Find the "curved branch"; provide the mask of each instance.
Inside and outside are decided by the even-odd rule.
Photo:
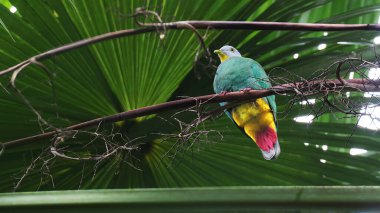
[[[261,22],[239,21],[176,21],[178,22],[160,23],[144,23],[145,28],[135,29],[129,29],[111,32],[81,40],[56,48],[32,57],[7,69],[0,71],[0,76],[13,72],[25,65],[29,65],[33,61],[41,61],[71,50],[103,41],[118,38],[153,32],[159,30],[194,30],[189,28],[189,25],[196,29],[225,30],[281,30],[304,31],[350,31],[355,30],[380,31],[380,24],[323,24],[282,22]]]
[[[346,114],[356,115],[360,114],[355,112],[349,111],[347,111],[341,108],[335,104],[331,103],[328,98],[328,92],[327,95],[323,97],[325,104],[326,102],[328,106],[338,111],[339,112]]]
[[[340,73],[341,71],[341,67],[345,62],[346,60],[342,61],[341,60],[338,64],[336,71],[336,77],[344,86],[346,83],[346,81],[342,78]]]
[[[181,27],[185,27],[187,29],[191,30],[196,36],[200,45],[204,51],[207,57],[211,58],[211,54],[209,50],[206,45],[204,40],[200,33],[199,33],[195,27],[190,24],[186,23],[183,23],[179,26]]]
[[[76,130],[98,125],[100,123],[107,123],[149,115],[180,108],[194,106],[200,103],[205,104],[230,101],[246,101],[277,94],[308,92],[312,88],[318,88],[322,86],[328,91],[346,90],[349,91],[356,90],[369,92],[380,91],[380,80],[356,79],[349,79],[343,84],[338,80],[324,80],[312,81],[307,84],[304,82],[299,82],[279,85],[265,90],[256,90],[233,92],[218,94],[213,94],[177,100],[140,108],[116,114],[87,121],[71,126],[58,130],[48,132],[32,136],[6,142],[2,144],[4,148],[14,147],[54,136],[54,135],[59,134],[63,131]],[[303,94],[305,95],[309,95],[314,93]]]
[[[26,66],[32,63],[32,61],[41,61],[52,57],[66,52],[75,49],[85,46],[97,43],[103,41],[122,37],[129,36],[146,33],[153,32],[157,29],[154,27],[145,27],[147,28],[135,29],[129,29],[123,30],[107,33],[100,35],[77,41],[57,48],[52,49],[48,51],[32,57],[22,62],[7,69],[0,71],[0,76],[4,75],[11,72],[15,71],[26,65]]]

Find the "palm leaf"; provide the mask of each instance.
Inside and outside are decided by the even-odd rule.
[[[219,134],[211,134],[201,142],[176,150],[170,149],[176,141],[172,140],[163,141],[163,136],[149,133],[178,134],[178,128],[156,116],[129,121],[121,128],[132,139],[146,134],[140,151],[119,154],[112,158],[99,163],[56,160],[48,173],[44,170],[35,169],[24,179],[19,190],[49,190],[53,189],[168,187],[272,185],[378,185],[378,132],[354,128],[355,119],[336,119],[328,114],[309,125],[293,122],[294,116],[310,114],[310,110],[296,105],[293,111],[279,121],[279,135],[283,151],[279,160],[272,162],[263,161],[257,148],[225,117],[205,123],[204,129],[219,131],[224,136],[222,141]],[[62,127],[97,117],[162,102],[182,96],[195,96],[212,92],[212,78],[205,68],[194,66],[195,51],[198,45],[194,35],[186,31],[168,31],[162,41],[156,33],[116,39],[75,50],[43,62],[55,75],[54,79],[56,96],[54,96],[46,74],[34,66],[26,68],[17,81],[17,86],[43,116],[55,126]],[[159,12],[165,21],[178,20],[253,20],[358,23],[373,23],[378,21],[378,1],[354,2],[333,0],[317,1],[238,1],[186,1],[170,2],[150,1],[144,4],[138,1],[95,1],[90,3],[85,1],[18,1],[10,1],[17,7],[19,15],[11,14],[6,7],[0,6],[1,18],[17,42],[13,43],[5,30],[0,33],[1,47],[0,69],[4,69],[41,52],[84,38],[112,31],[137,27],[129,16],[140,6]],[[353,45],[343,46],[336,43],[340,41],[363,42],[370,41],[377,34],[372,32],[332,32],[325,36],[321,33],[305,32],[233,31],[218,31],[208,35],[206,42],[211,48],[218,48],[227,43],[238,47],[245,56],[253,58],[263,64],[268,71],[278,66],[301,76],[310,76],[315,70],[326,67],[338,57],[344,57],[352,51],[370,53],[367,46]],[[40,131],[36,117],[15,94],[13,90],[7,89],[0,92],[0,140],[5,141],[35,134]],[[4,163],[0,164],[0,191],[11,191],[32,160],[37,158],[48,140],[8,150],[0,158]],[[368,156],[350,156],[349,151],[352,147],[368,149]],[[285,97],[278,97],[279,109],[284,111],[289,99]],[[321,43],[327,43],[327,49],[319,52],[315,47]],[[84,137],[68,143],[72,145],[89,139]],[[195,116],[185,114],[181,119],[189,121]],[[9,79],[1,78],[0,82],[5,88]],[[170,120],[173,113],[159,115]],[[292,58],[294,53],[300,53],[300,58],[296,60]],[[197,76],[191,71],[194,67],[201,75]],[[278,69],[272,75],[284,75]],[[321,149],[322,144],[328,146],[327,152]]]

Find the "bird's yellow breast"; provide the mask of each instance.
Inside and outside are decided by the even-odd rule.
[[[233,119],[239,127],[243,128],[248,136],[255,140],[256,133],[269,127],[276,131],[276,128],[273,114],[268,104],[264,99],[260,98],[254,102],[243,104],[237,107],[232,110],[232,117]]]

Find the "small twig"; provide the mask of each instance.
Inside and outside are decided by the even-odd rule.
[[[15,81],[19,73],[26,67],[32,63],[31,61],[26,62],[28,63],[24,63],[20,66],[15,69],[13,73],[10,80],[10,83],[13,88],[16,88],[15,83]]]
[[[147,10],[144,8],[137,8],[134,15],[136,23],[140,26],[145,27],[155,26],[160,35],[160,39],[163,39],[166,33],[166,25],[169,23],[164,23],[158,13],[154,11]],[[191,30],[196,36],[200,45],[204,51],[206,55],[206,58],[208,58],[211,65],[212,61],[212,57],[210,52],[206,45],[203,37],[197,30],[197,29],[190,24],[186,22],[177,23],[179,28],[187,29]],[[147,23],[138,21],[137,17],[143,15],[141,16],[153,15],[158,21],[158,23]]]
[[[18,181],[15,187],[14,186],[14,191],[18,191],[17,190],[20,186],[25,177],[33,170],[37,162],[37,161],[41,159],[43,154],[45,153],[43,151],[41,154],[30,163],[26,170]]]
[[[336,70],[336,78],[343,84],[341,85],[345,85],[348,83],[343,79],[342,79],[340,74],[341,70],[341,66],[343,65],[345,61],[343,61],[339,62],[339,63]]]
[[[342,113],[347,114],[357,115],[361,113],[359,113],[347,111],[339,107],[335,104],[331,103],[328,99],[328,95],[327,95],[325,96],[324,97],[324,102],[328,104],[328,106],[329,106],[334,109]]]
[[[122,138],[123,141],[127,141],[122,145],[117,145],[113,146],[110,150],[108,147],[108,143],[112,144],[110,143],[114,140],[115,134],[111,132],[110,135],[100,137],[102,141],[103,140],[105,144],[106,151],[104,153],[96,155],[97,156],[93,155],[89,157],[72,157],[65,154],[59,151],[58,147],[60,144],[73,137],[76,134],[62,134],[56,138],[50,147],[50,153],[54,156],[60,157],[60,158],[68,160],[85,161],[100,161],[108,158],[114,155],[118,152],[122,150],[132,150],[137,149],[137,146],[129,145],[127,145],[137,140],[142,138],[144,137],[139,137],[132,140],[126,140]],[[84,132],[84,133],[100,135],[101,134],[89,132]]]
[[[200,44],[205,53],[207,58],[212,58],[211,54],[209,50],[206,45],[202,35],[198,32],[196,28],[190,24],[185,22],[184,22],[177,26],[182,27],[183,27],[188,29],[192,31],[197,37]]]
[[[41,132],[45,132],[43,126],[44,125],[52,129],[56,128],[53,126],[43,118],[41,114],[34,108],[32,104],[22,93],[16,86],[16,81],[17,77],[21,71],[29,65],[34,64],[40,67],[47,75],[49,79],[50,84],[52,88],[53,93],[53,97],[55,97],[55,88],[52,74],[46,66],[39,62],[34,59],[36,58],[31,58],[29,63],[26,63],[18,68],[12,75],[10,80],[10,84],[12,87],[16,92],[16,93],[23,101],[27,106],[37,117],[37,122],[38,122],[40,126]]]
[[[0,158],[4,152],[5,148],[5,145],[2,143],[0,143]]]
[[[159,31],[161,27],[162,29],[162,33],[161,31],[160,35],[163,34],[165,35],[166,31],[166,28],[163,21],[162,20],[160,16],[157,12],[153,11],[147,10],[144,8],[138,7],[140,8],[136,8],[135,12],[136,13],[132,16],[136,18],[135,19],[136,24],[140,26],[144,27],[148,26],[145,23],[141,22],[138,20],[138,16],[143,16],[152,15],[157,19],[160,24],[159,28],[157,28]]]

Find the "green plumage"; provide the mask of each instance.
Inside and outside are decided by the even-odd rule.
[[[251,59],[242,57],[231,57],[220,64],[218,68],[215,76],[213,85],[215,93],[220,93],[225,91],[229,92],[234,91],[238,91],[242,90],[246,88],[256,89],[257,90],[270,88],[271,86],[269,79],[261,65],[257,62]],[[271,108],[276,120],[276,111],[275,96],[273,95],[264,98]],[[227,112],[226,112],[230,118],[232,116]],[[222,106],[226,103],[221,103]]]

